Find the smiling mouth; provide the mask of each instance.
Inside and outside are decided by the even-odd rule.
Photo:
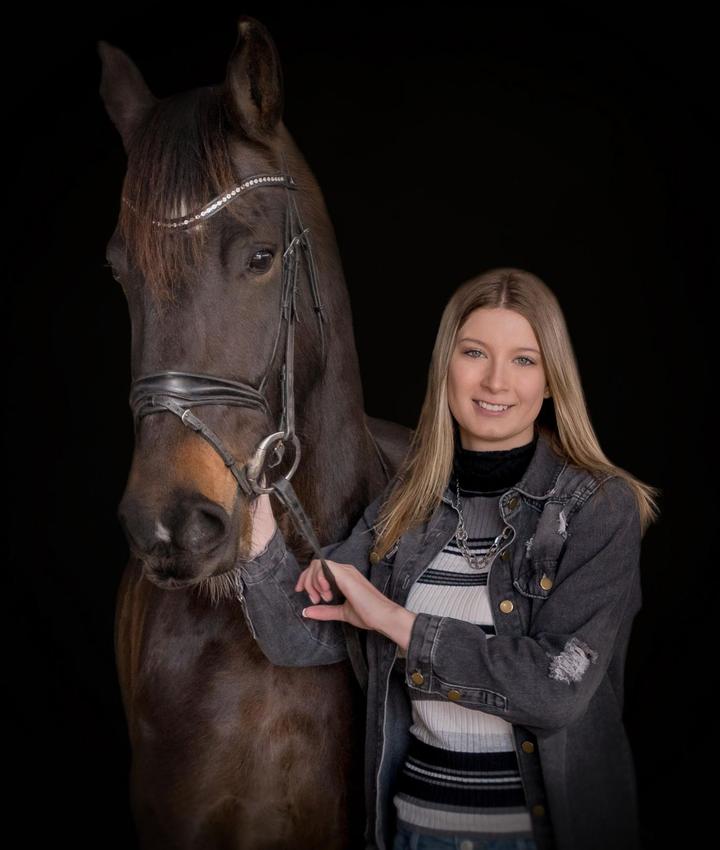
[[[505,404],[496,404],[489,402],[483,400],[473,399],[473,403],[474,403],[483,408],[492,411],[499,412],[508,409],[515,405]]]

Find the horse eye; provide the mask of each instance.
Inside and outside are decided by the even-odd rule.
[[[267,271],[271,266],[274,256],[273,252],[268,249],[259,249],[250,260],[248,266],[250,270],[260,273]]]

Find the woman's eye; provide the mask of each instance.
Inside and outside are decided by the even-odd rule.
[[[252,256],[248,264],[248,268],[253,272],[262,273],[267,271],[272,264],[274,256],[273,252],[268,249],[260,249]]]
[[[465,350],[464,354],[471,356],[474,360],[478,358],[474,355],[481,355],[484,353],[482,351],[475,349]],[[530,358],[526,356],[519,356],[516,360],[525,361],[521,364],[524,366],[530,365],[534,365],[534,361]]]

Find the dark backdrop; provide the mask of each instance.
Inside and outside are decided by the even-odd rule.
[[[236,37],[236,16],[250,13],[268,25],[281,53],[286,87],[285,120],[319,179],[335,226],[349,286],[368,413],[415,427],[424,392],[430,353],[443,304],[459,282],[494,265],[517,265],[537,273],[555,290],[566,313],[594,425],[608,457],[663,490],[661,520],[645,537],[642,560],[644,608],[638,616],[627,662],[626,724],[636,758],[645,847],[684,845],[702,822],[693,752],[714,744],[695,721],[702,708],[697,623],[706,620],[707,534],[713,534],[706,460],[698,457],[709,434],[712,314],[705,301],[710,288],[711,68],[709,25],[687,6],[649,14],[594,3],[594,9],[505,3],[463,5],[352,5],[334,10],[303,4],[194,4],[189,12],[165,3],[128,4],[111,11],[29,10],[5,31],[6,234],[5,337],[5,417],[7,671],[12,819],[24,830],[26,847],[56,838],[77,847],[135,847],[126,793],[129,752],[113,657],[114,599],[127,551],[115,515],[133,451],[129,405],[129,325],[123,294],[103,265],[105,245],[115,226],[124,167],[123,149],[99,97],[100,66],[95,43],[101,37],[129,53],[157,97],[221,80]]]

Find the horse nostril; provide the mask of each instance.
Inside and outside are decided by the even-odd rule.
[[[204,555],[227,539],[230,529],[231,519],[223,508],[201,495],[183,495],[170,507],[159,511],[150,509],[146,501],[130,496],[124,497],[117,510],[117,517],[131,549],[140,554],[168,557],[183,551],[195,555]]]
[[[224,509],[210,502],[205,502],[201,504],[187,505],[177,516],[173,525],[173,541],[178,548],[196,554],[206,553],[226,539],[230,519]]]

